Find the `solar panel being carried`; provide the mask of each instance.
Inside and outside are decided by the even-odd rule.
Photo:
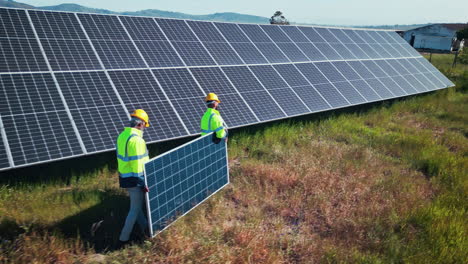
[[[205,109],[203,98],[209,92],[216,92],[222,101],[221,111],[227,125],[232,128],[300,115],[416,94],[454,86],[450,81],[393,31],[387,31],[296,26],[257,25],[156,18],[91,14],[0,8],[0,170],[9,169],[112,150],[115,146],[115,139],[129,118],[129,113],[136,108],[144,108],[155,123],[144,135],[149,143],[199,134],[199,121]],[[96,131],[96,124],[104,124]]]
[[[223,140],[218,144],[212,143],[212,134],[208,134],[152,159],[145,164],[145,180],[150,192],[146,194],[147,211],[149,228],[152,237],[166,228],[180,216],[184,215],[229,183],[229,175],[227,153],[227,143]]]

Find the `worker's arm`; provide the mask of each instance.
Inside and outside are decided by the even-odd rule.
[[[226,130],[223,125],[223,119],[218,115],[216,115],[212,118],[212,122],[211,127],[214,128],[216,135],[217,138],[225,138],[227,135]]]

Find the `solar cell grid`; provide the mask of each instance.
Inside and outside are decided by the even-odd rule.
[[[156,20],[158,24],[164,32],[168,39],[172,41],[198,41],[197,37],[195,35],[189,27],[184,20],[162,19],[158,18],[154,19]]]
[[[145,166],[145,179],[150,190],[146,197],[148,216],[151,234],[153,236],[166,228],[180,216],[185,214],[229,183],[229,175],[227,163],[227,147],[225,142],[218,144],[211,143],[211,135],[206,136],[196,139],[170,152],[149,161]]]
[[[290,62],[289,60],[274,43],[256,43],[255,45],[267,59],[270,63],[275,63]]]
[[[87,40],[47,39],[41,39],[42,45],[51,66],[53,70],[58,71],[85,70],[93,70],[102,69],[97,57],[93,51],[91,46]]]
[[[344,44],[347,49],[351,52],[356,59],[369,59],[369,56],[356,44]]]
[[[334,82],[333,84],[338,91],[352,104],[358,104],[366,102],[366,100],[349,82],[345,81],[341,82]]]
[[[222,67],[223,71],[230,80],[232,82],[239,92],[264,91],[263,87],[248,68],[243,66],[238,67]]]
[[[309,85],[309,83],[297,69],[294,65],[288,64],[277,64],[279,65],[274,65],[274,67],[277,71],[283,78],[291,87],[296,86],[305,86]]]
[[[232,94],[237,92],[234,88],[226,78],[222,71],[218,68],[192,68],[190,70],[199,83],[203,88],[206,93],[212,92],[218,95],[227,94]]]
[[[328,62],[318,62],[320,63],[315,63],[316,67],[327,77],[330,82],[335,82],[346,81],[346,80],[342,74],[334,67],[332,63]]]
[[[219,65],[239,65],[244,64],[242,60],[228,43],[206,42],[203,44],[217,63]]]
[[[369,85],[368,83],[363,80],[351,80],[350,82],[353,86],[366,100],[370,102],[380,100],[381,98]]]
[[[294,26],[290,26],[286,27],[279,27],[293,42],[298,43],[308,43],[310,42],[298,28]]]
[[[172,44],[187,66],[192,66],[213,65],[217,65],[216,64],[204,48],[201,43],[197,42],[173,42]]]
[[[5,147],[3,139],[1,140],[0,141],[0,169],[4,169],[10,167],[10,166],[7,154],[6,147]],[[0,124],[2,124],[1,120],[0,119]],[[3,125],[2,126],[3,128]]]
[[[326,100],[331,106],[335,108],[344,106],[349,105],[349,104],[345,98],[339,93],[333,85],[328,83],[323,83],[325,84],[318,84],[313,86],[318,90],[318,91]]]
[[[298,28],[309,40],[310,41],[314,43],[321,42],[326,42],[314,28],[310,27],[298,27]]]
[[[314,43],[314,44],[328,60],[342,60],[343,58],[327,43]]]
[[[320,72],[314,64],[310,63],[306,63],[302,64],[296,64],[297,67],[310,82],[310,83],[314,85],[317,84],[321,84],[328,83],[328,81],[326,77]]]
[[[356,72],[347,62],[343,61],[339,61],[331,63],[337,68],[337,69],[346,79],[347,80],[351,81],[352,80],[358,80],[362,78],[356,73]]]
[[[245,24],[239,24],[239,26],[243,32],[247,35],[250,40],[255,43],[267,42],[268,43],[272,42],[271,40],[266,34],[260,27],[259,25]]]
[[[250,64],[254,64],[269,63],[266,59],[258,50],[252,43],[231,43],[232,46],[239,55],[243,60],[245,63]]]
[[[269,37],[275,42],[280,43],[284,42],[288,43],[292,42],[290,38],[282,31],[280,27],[276,26],[268,25],[260,25],[260,26]]]
[[[0,63],[0,72],[23,72],[44,71],[49,70],[43,57],[39,45],[35,39],[28,39],[0,38],[0,59],[3,63]]]
[[[103,40],[93,40],[92,42],[98,54],[106,69],[118,69],[141,68],[145,68],[146,66],[138,52],[131,41],[125,41]]]
[[[356,59],[356,58],[352,53],[352,52],[347,49],[343,44],[337,43],[330,43],[331,47],[340,55],[340,57],[346,60],[351,59]]]
[[[340,29],[334,29],[330,28],[329,31],[337,38],[340,43],[345,44],[354,44],[354,41],[347,36],[344,32],[344,30]]]
[[[199,133],[199,119],[206,109],[203,100],[206,92],[216,92],[222,99],[222,115],[229,126],[240,126],[333,108],[419,93],[454,85],[395,32],[385,31],[341,29],[320,27],[258,25],[137,17],[11,9],[0,8],[0,61],[0,87],[0,120],[11,125],[12,120],[32,116],[29,130],[24,133],[25,142],[20,142],[12,135],[14,127],[4,132],[12,142],[15,166],[19,166],[71,156],[114,149],[114,137],[128,121],[128,112],[141,107],[160,122],[145,134],[148,142],[152,142]],[[67,127],[57,132],[57,144],[68,145],[61,151],[44,148],[42,138],[36,134],[52,122],[50,113],[62,113],[71,118]],[[96,138],[88,117],[98,112],[95,120],[114,120]],[[31,157],[26,157],[32,145],[26,141],[38,141],[36,149],[31,150]],[[0,168],[10,165],[8,160],[0,159]],[[72,139],[64,142],[62,134]],[[0,143],[0,153],[6,147]],[[55,71],[54,75],[41,73]]]
[[[294,43],[277,43],[277,45],[280,49],[287,57],[290,61],[295,62],[302,62],[309,61],[309,59]]]
[[[77,14],[90,39],[95,40],[129,40],[129,38],[117,16],[98,15],[84,14]]]
[[[204,92],[202,92],[193,78],[187,69],[156,69],[158,70],[153,70],[153,72],[157,78],[162,89],[164,89],[168,96],[171,101],[182,98],[199,98],[205,96]]]
[[[239,96],[236,92],[235,94],[224,94],[218,95],[222,103],[220,104],[219,109],[221,115],[228,126],[229,127],[239,126],[247,124],[250,124],[258,122],[257,118],[255,116],[247,105],[245,101]]]
[[[379,78],[379,81],[388,89],[383,90],[383,89],[378,90],[378,88],[374,88],[374,90],[378,91],[381,95],[382,96],[391,97],[395,96],[398,97],[407,95],[407,92],[400,87],[398,83],[396,83],[392,78],[394,77],[387,77],[385,78]]]
[[[32,11],[28,11],[36,31],[39,37],[39,38],[46,39],[54,38],[57,39],[86,39],[85,35],[81,28],[79,23],[76,17],[73,13],[63,13],[40,11]]]
[[[302,98],[303,102],[307,105],[312,112],[326,110],[326,109],[330,109],[331,107],[319,93],[312,86],[308,85],[304,86],[296,86],[292,88],[300,98]]]
[[[142,40],[151,41],[165,41],[167,40],[161,31],[158,26],[152,18],[134,17],[121,16],[120,19],[126,28],[128,32],[134,41]]]
[[[219,32],[215,26],[211,22],[191,21],[187,21],[187,22],[191,28],[202,42],[226,42],[224,38]]]
[[[259,119],[262,121],[272,120],[286,117],[285,113],[282,110],[278,105],[273,99],[270,94],[263,90],[264,91],[243,92],[241,94],[247,103],[251,108]]]
[[[53,112],[42,112],[26,114],[19,114],[12,116],[2,116],[2,118],[15,166],[23,165],[67,157],[82,154],[81,148],[75,133],[65,111],[57,111]],[[17,129],[17,124],[21,124],[21,129]]]
[[[297,43],[297,45],[309,59],[311,61],[320,61],[325,60],[327,59],[314,44],[310,43]]]
[[[50,74],[5,74],[0,76],[0,114],[3,118],[8,115],[16,115],[40,112],[55,112],[65,109],[55,84]]]
[[[25,10],[13,9],[5,9],[1,8],[0,11],[0,38],[29,38],[34,39],[35,37],[27,17]]]
[[[338,43],[339,41],[327,28],[323,28],[317,27],[315,29],[320,36],[325,40],[325,42],[331,43],[335,42]]]
[[[230,23],[217,23],[217,22],[213,24],[221,31],[221,32],[228,42],[232,43],[233,42],[250,42],[250,41],[247,37],[236,24]]]
[[[147,62],[149,67],[171,67],[184,66],[184,64],[177,54],[175,50],[168,41],[135,41],[135,45],[136,44],[143,57]]]
[[[55,73],[56,77],[77,127],[80,132],[86,148],[89,152],[101,151],[111,149],[115,147],[114,137],[118,134],[129,118],[126,110],[119,102],[119,100],[104,72],[70,72],[68,73]],[[106,124],[104,128],[100,129],[98,134],[95,130],[97,123]]]

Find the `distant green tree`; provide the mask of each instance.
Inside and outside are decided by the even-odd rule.
[[[282,12],[280,11],[276,11],[272,17],[270,19],[270,24],[285,25],[289,25],[289,21],[284,17]]]
[[[460,40],[466,39],[464,40],[468,41],[468,24],[467,22],[467,27],[463,29],[457,31],[456,34],[457,40],[462,41]]]

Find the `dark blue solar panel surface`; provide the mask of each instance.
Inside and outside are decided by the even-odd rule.
[[[147,207],[150,230],[152,237],[166,228],[180,217],[187,213],[215,193],[220,190],[229,183],[229,173],[227,155],[227,144],[223,141],[218,144],[213,144],[211,134],[197,139],[167,153],[150,160],[145,165],[145,178],[149,191],[146,196]]]
[[[216,92],[221,98],[221,113],[229,127],[241,126],[334,108],[426,92],[454,85],[395,32],[317,27],[241,24],[140,17],[89,14],[0,8],[0,61],[1,96],[0,101],[0,118],[6,128],[0,142],[0,153],[7,152],[7,157],[13,157],[12,164],[7,158],[0,159],[0,167],[20,166],[78,155],[114,149],[115,137],[128,122],[129,112],[136,108],[144,108],[157,123],[146,131],[147,142],[160,141],[199,133],[199,121],[205,110],[204,98],[207,92]],[[40,143],[44,140],[34,132],[44,130],[58,112],[65,118],[50,149]],[[13,134],[12,120],[23,120],[27,114],[33,120],[21,136],[25,142]],[[96,119],[110,125],[96,136],[87,117],[97,115]],[[37,147],[25,140],[37,141]],[[54,144],[61,147],[59,151],[53,149]],[[5,134],[9,147],[4,142]]]

